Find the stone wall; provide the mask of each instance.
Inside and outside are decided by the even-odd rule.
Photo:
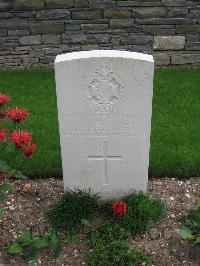
[[[157,65],[165,65],[196,64],[200,63],[200,0],[149,0],[145,1],[141,0],[130,1],[126,0],[17,0],[0,0],[0,67],[36,66],[54,63],[55,55],[62,53],[81,50],[100,49],[117,49],[144,52],[154,54]]]

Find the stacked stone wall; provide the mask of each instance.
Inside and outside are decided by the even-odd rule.
[[[117,0],[0,0],[0,67],[18,67],[23,66],[27,67],[52,64],[57,54],[74,51],[97,49],[116,49],[143,52],[153,54],[157,65],[171,65],[196,64],[200,63],[200,0],[149,0],[145,1],[139,0],[132,1],[124,0],[119,1]]]

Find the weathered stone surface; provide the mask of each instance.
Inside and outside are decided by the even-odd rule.
[[[31,58],[28,56],[27,56],[23,58],[23,62],[25,66],[31,66],[39,63],[39,58]]]
[[[186,54],[199,53],[200,31],[200,4],[198,0],[120,0],[16,0],[0,0],[0,39],[0,53],[13,52],[13,49],[18,49],[29,46],[19,43],[19,39],[26,42],[27,38],[21,37],[36,35],[41,35],[42,44],[36,44],[32,47],[39,49],[43,49],[47,47],[53,48],[58,46],[68,52],[83,49],[114,49],[131,50],[144,52],[148,51],[150,53],[153,48],[152,37],[156,36],[164,37],[168,37],[167,42],[161,44],[162,49],[154,45],[155,51],[171,51],[175,49],[179,54],[183,48]],[[186,45],[184,46],[176,42],[170,42],[171,36],[178,38],[185,37]],[[160,59],[164,52],[158,52]],[[18,51],[23,53],[28,51],[23,50]],[[38,43],[38,38],[35,42]]]
[[[166,53],[161,53],[157,54],[154,54],[155,65],[160,66],[165,65],[169,65],[170,63],[170,58],[168,54]]]
[[[0,19],[7,18],[13,17],[12,16],[12,14],[8,12],[0,12]]]
[[[185,36],[158,36],[154,37],[153,49],[156,50],[179,50],[184,49],[185,45]]]
[[[176,32],[175,26],[171,25],[137,25],[135,26],[136,28],[141,30],[147,34],[150,34],[154,36],[162,36],[175,35],[175,31]],[[167,27],[164,27],[165,26]]]
[[[17,29],[27,29],[28,27],[28,21],[24,19],[12,18],[8,19],[1,19],[0,22],[0,29],[10,29],[8,30]]]
[[[68,31],[77,31],[81,29],[81,25],[79,24],[65,24],[65,30]]]
[[[41,20],[45,20],[62,19],[69,19],[71,15],[71,12],[69,10],[65,9],[45,9],[47,10],[43,10],[37,11],[36,15],[37,19]]]
[[[94,31],[99,30],[103,30],[108,29],[108,24],[81,24],[81,29],[88,30],[96,30]]]
[[[27,30],[8,30],[8,35],[15,36],[25,36],[29,35],[29,31]]]
[[[104,17],[107,18],[129,18],[131,15],[131,11],[127,10],[124,10],[115,9],[111,10],[105,10],[104,13]]]
[[[109,41],[109,34],[86,34],[82,33],[76,34],[72,33],[74,34],[64,34],[62,37],[62,43],[84,43],[93,44],[104,43],[108,43]]]
[[[127,52],[113,51],[95,51],[73,53],[57,56],[55,64],[57,97],[60,137],[63,169],[64,187],[69,188],[78,187],[82,189],[91,188],[94,192],[99,193],[104,198],[112,197],[121,198],[123,194],[141,190],[145,192],[147,190],[150,137],[152,96],[154,64],[152,56]]]
[[[185,6],[186,4],[186,0],[161,0],[162,4],[165,6],[173,6],[171,7],[176,6]]]
[[[35,10],[44,8],[45,2],[44,0],[12,0],[12,8],[15,10]]]
[[[47,8],[69,8],[74,6],[74,0],[45,0]]]
[[[51,34],[64,33],[65,28],[64,27],[64,23],[59,21],[43,21],[41,22],[30,22],[29,24],[30,32],[33,34]]]
[[[61,53],[62,51],[62,49],[58,47],[54,48],[56,47],[52,48],[48,48],[44,50],[45,54],[48,55],[57,55]]]
[[[86,51],[94,50],[98,50],[99,49],[99,45],[97,44],[84,44],[82,45],[81,46],[81,50]]]
[[[185,18],[139,18],[141,19],[137,18],[139,19],[135,19],[136,24],[158,24],[162,25],[163,24],[169,24],[167,25],[174,24],[186,24],[190,22],[191,21]]]
[[[188,9],[181,7],[177,7],[173,8],[167,8],[167,15],[171,17],[186,17],[188,14]]]
[[[11,0],[1,0],[0,3],[0,11],[4,11],[12,9],[11,8]]]
[[[42,43],[45,44],[60,44],[61,40],[61,36],[59,35],[47,34],[49,35],[42,35]]]
[[[166,10],[162,7],[148,7],[150,8],[136,7],[138,8],[134,8],[133,12],[133,16],[136,17],[147,17],[145,18],[152,17],[162,17],[166,16]]]
[[[142,45],[147,44],[151,44],[153,41],[153,37],[151,36],[130,36],[122,38],[121,39],[121,44],[131,44],[136,45],[140,44]]]
[[[195,64],[200,63],[200,53],[195,53],[197,54],[172,54],[171,57],[171,64],[177,65],[182,64]]]
[[[81,12],[77,11],[73,11],[72,14],[72,19],[82,19],[80,20],[84,19],[82,20],[87,19],[98,19],[102,18],[102,12],[100,11],[79,11]]]
[[[41,35],[35,35],[31,36],[24,36],[19,39],[19,43],[22,45],[34,45],[41,44]]]
[[[189,34],[187,35],[186,36],[186,40],[187,44],[190,43],[192,43],[200,41],[200,35],[198,34]]]
[[[122,28],[133,27],[135,23],[134,24],[134,19],[110,19],[110,27],[113,28]]]
[[[187,52],[187,50],[192,51],[200,51],[200,42],[194,42],[189,44],[188,44],[185,49],[186,49]]]
[[[88,7],[89,5],[88,0],[74,0],[74,6],[80,8],[84,7]]]
[[[0,37],[2,37],[7,36],[7,30],[0,30]]]
[[[38,49],[40,50],[35,49],[37,50],[30,50],[29,52],[29,56],[32,57],[38,57],[36,58],[43,56],[44,54],[44,50]]]
[[[46,55],[45,57],[41,57],[40,59],[40,63],[45,64],[49,64],[47,65],[52,64],[53,64],[55,60],[55,57],[57,56],[48,56]]]
[[[200,33],[200,24],[198,25],[177,25],[176,30],[176,31],[179,35],[180,32],[180,34],[189,33]]]
[[[35,16],[36,12],[35,14],[36,11],[32,11],[28,10],[30,11],[13,11],[9,13],[14,17],[19,18],[35,18],[36,14]]]
[[[127,7],[131,6],[130,7],[132,6],[143,7],[157,7],[161,6],[161,2],[159,1],[150,1],[152,0],[148,1],[148,0],[146,1],[137,0],[133,1],[117,1],[117,5],[120,6]]]
[[[107,8],[115,8],[116,6],[116,1],[110,0],[102,0],[104,1],[100,0],[96,1],[92,0],[93,1],[89,1],[89,7],[92,8],[106,9]]]

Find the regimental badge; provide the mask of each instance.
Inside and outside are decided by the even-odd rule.
[[[83,92],[84,97],[86,98],[89,104],[93,109],[95,112],[100,113],[106,113],[113,112],[113,110],[114,106],[120,102],[125,96],[125,84],[122,78],[117,74],[111,71],[109,67],[108,67],[104,65],[98,69],[97,70],[94,74],[94,76],[91,81],[90,81],[88,86]]]

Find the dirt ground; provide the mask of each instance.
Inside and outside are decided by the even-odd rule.
[[[166,218],[155,225],[149,232],[130,241],[130,246],[145,251],[154,256],[155,260],[154,266],[177,266],[181,265],[190,266],[200,266],[200,246],[196,246],[186,241],[181,241],[176,231],[181,227],[180,213],[195,207],[195,203],[200,197],[200,178],[193,178],[185,180],[179,180],[172,178],[165,178],[163,179],[153,179],[149,180],[148,190],[151,195],[162,198],[166,204],[168,213]],[[4,220],[0,220],[0,266],[7,265],[23,266],[28,265],[26,260],[21,256],[12,256],[7,253],[7,247],[17,236],[19,232],[26,230],[32,230],[34,236],[45,235],[50,227],[44,216],[44,212],[50,204],[56,200],[63,192],[63,181],[54,179],[37,180],[27,181],[32,185],[28,193],[21,191],[25,181],[11,181],[15,188],[13,192],[9,194],[8,198],[2,205],[5,212]],[[84,235],[80,233],[75,242],[63,246],[62,254],[56,262],[49,251],[42,252],[38,258],[38,265],[50,265],[54,266],[61,265],[85,265],[85,256],[90,250],[85,242]]]

